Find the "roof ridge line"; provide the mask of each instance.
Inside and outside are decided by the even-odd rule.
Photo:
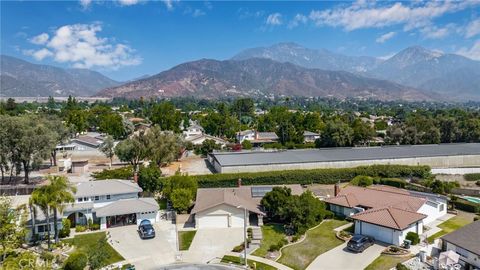
[[[401,229],[401,227],[393,216],[391,212],[390,213],[390,209],[393,207],[387,207],[387,211],[392,218],[392,219],[399,229],[400,227]]]

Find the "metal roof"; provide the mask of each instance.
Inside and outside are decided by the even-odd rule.
[[[301,163],[326,162],[364,160],[393,159],[423,157],[466,155],[480,155],[480,143],[459,143],[457,144],[443,144],[421,145],[395,146],[373,147],[339,148],[306,149],[304,150],[287,150],[264,152],[241,152],[213,153],[211,154],[221,166],[235,166],[258,165],[282,164]]]
[[[131,181],[127,180],[98,180],[96,181],[81,182],[76,186],[77,190],[75,194],[75,198],[92,196],[109,195],[119,194],[136,193],[143,191],[137,184]]]

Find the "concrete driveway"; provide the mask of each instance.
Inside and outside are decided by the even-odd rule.
[[[232,250],[236,246],[243,243],[243,228],[213,228],[209,229],[198,229],[196,234],[188,251],[182,252],[182,259],[184,262],[197,263],[206,263],[215,258],[220,258],[224,255]]]
[[[170,264],[175,262],[176,246],[176,241],[175,226],[167,221],[162,221],[159,223],[153,224],[156,232],[156,237],[152,239],[148,239],[142,240],[137,233],[137,226],[133,225],[108,229],[110,236],[109,241],[114,248],[130,263],[134,264],[137,269],[141,270],[156,269],[160,266]]]
[[[329,251],[318,256],[307,268],[307,270],[337,270],[352,270],[363,269],[379,256],[386,246],[378,244],[374,244],[374,245],[368,248],[362,253],[355,253],[348,251],[346,247],[348,245],[345,243]]]

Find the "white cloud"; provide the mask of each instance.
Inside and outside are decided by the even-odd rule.
[[[480,19],[477,19],[472,21],[466,26],[465,35],[466,38],[470,38],[480,34]]]
[[[266,22],[267,25],[273,25],[271,26],[280,25],[282,24],[282,15],[279,13],[271,13],[273,14],[268,15]]]
[[[48,40],[49,39],[49,35],[46,33],[42,33],[42,34],[35,36],[29,40],[31,41],[30,42],[34,44],[41,45],[45,44]]]
[[[163,4],[164,3],[168,10],[173,10],[173,0],[162,0]]]
[[[138,1],[140,0],[118,0],[119,4],[123,6],[127,6],[134,5],[140,2]]]
[[[306,24],[308,21],[308,17],[302,14],[296,14],[294,18],[289,22],[288,27],[288,28],[292,28],[296,27],[301,24]]]
[[[199,17],[205,15],[206,13],[200,9],[195,9],[192,14],[193,17]]]
[[[426,26],[430,24],[433,19],[441,16],[447,13],[453,13],[475,5],[480,5],[480,1],[438,1],[428,2],[422,5],[408,5],[399,2],[391,4],[391,2],[384,3],[359,1],[349,6],[342,6],[331,9],[321,10],[312,10],[309,15],[309,19],[319,26],[328,25],[326,26],[340,27],[347,31],[365,28],[379,28],[394,25],[404,25],[404,29],[409,30]]]
[[[376,42],[379,43],[383,43],[392,38],[397,34],[394,32],[389,32],[387,33],[382,35],[376,39]]]
[[[80,5],[85,9],[89,7],[92,2],[92,0],[80,0]]]
[[[24,52],[38,60],[42,60],[48,57],[52,57],[54,61],[62,63],[70,63],[73,67],[84,68],[99,67],[115,69],[123,66],[136,65],[141,64],[141,58],[136,55],[134,51],[127,45],[119,43],[115,44],[110,39],[97,36],[98,33],[102,31],[102,26],[98,23],[92,24],[82,24],[66,25],[58,28],[52,36],[39,45],[43,45],[43,48]],[[44,36],[45,32],[38,36]]]
[[[433,25],[429,25],[424,27],[420,29],[420,32],[425,38],[430,39],[439,39],[444,38],[450,34],[451,32],[455,31],[456,27],[454,24],[449,24],[444,27],[438,27]]]
[[[480,39],[478,40],[476,40],[476,41],[471,48],[469,48],[463,47],[456,52],[457,54],[462,55],[469,58],[476,60],[480,60]]]

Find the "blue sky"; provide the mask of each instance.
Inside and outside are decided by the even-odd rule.
[[[448,53],[457,53],[480,61],[480,1],[442,2],[422,2],[418,1],[400,2],[393,1],[385,2],[358,1],[354,2],[274,1],[253,2],[187,1],[170,0],[149,2],[134,0],[98,1],[82,0],[78,1],[1,1],[1,53],[21,58],[32,62],[67,67],[90,68],[101,72],[117,80],[127,80],[147,74],[152,75],[186,61],[204,58],[227,59],[243,49],[260,46],[267,46],[280,42],[295,42],[310,48],[325,48],[335,52],[350,55],[388,56],[409,46],[418,45]]]

